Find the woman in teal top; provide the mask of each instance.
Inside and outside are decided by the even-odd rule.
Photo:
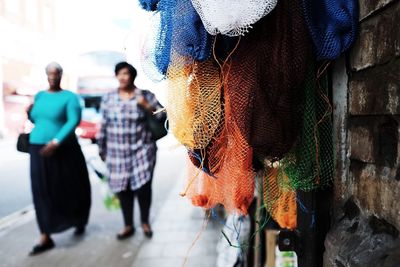
[[[30,135],[30,163],[32,192],[36,215],[41,237],[39,244],[35,245],[30,255],[35,255],[54,247],[54,243],[50,236],[51,234],[63,231],[71,227],[76,227],[75,234],[83,234],[88,220],[91,201],[90,184],[85,160],[79,144],[75,135],[75,130],[81,119],[81,106],[77,95],[69,91],[61,89],[60,85],[62,74],[62,67],[56,63],[50,63],[46,69],[50,89],[41,92],[36,95],[33,106],[28,112],[29,118],[35,125]]]
[[[81,118],[81,109],[79,101],[76,95],[70,91],[62,90],[58,92],[42,91],[36,95],[35,100],[36,106],[31,110],[30,117],[31,121],[35,123],[35,126],[30,135],[30,144],[47,144],[52,142],[57,143],[63,142],[64,140],[72,135]]]

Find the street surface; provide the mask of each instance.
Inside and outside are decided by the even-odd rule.
[[[207,229],[203,229],[204,223],[204,212],[200,209],[192,207],[189,201],[180,197],[179,192],[183,188],[185,165],[185,150],[181,147],[177,148],[175,140],[169,136],[159,141],[159,150],[153,185],[153,202],[151,214],[151,221],[154,231],[154,236],[152,240],[147,240],[144,236],[140,227],[137,203],[135,209],[135,223],[137,227],[137,232],[133,238],[122,242],[115,239],[115,234],[123,227],[121,211],[109,211],[104,207],[100,190],[101,184],[96,176],[91,175],[92,193],[92,207],[90,221],[85,235],[80,238],[73,237],[71,230],[53,236],[57,247],[51,251],[35,257],[26,256],[38,239],[38,232],[34,216],[34,211],[29,206],[31,202],[27,155],[21,154],[14,151],[14,142],[2,143],[1,155],[0,186],[2,191],[1,198],[1,213],[3,217],[0,221],[0,267],[21,267],[30,266],[34,267],[73,266],[120,267],[128,266],[143,267],[164,266],[181,266],[186,256],[188,256],[187,266],[192,267],[215,266],[216,250],[216,243],[221,236],[219,231],[221,225],[212,221],[208,223]],[[97,156],[97,146],[85,143],[82,146],[87,159]],[[193,250],[187,252],[200,232],[202,237],[194,244]],[[23,214],[16,212],[26,208]]]

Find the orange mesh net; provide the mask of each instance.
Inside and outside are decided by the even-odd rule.
[[[235,212],[241,214],[247,214],[247,210],[253,199],[254,195],[254,182],[255,174],[252,167],[253,151],[249,144],[240,127],[249,127],[242,123],[237,123],[244,121],[246,108],[241,112],[235,113],[232,108],[235,104],[240,106],[247,107],[251,97],[251,93],[248,87],[232,87],[226,86],[223,91],[223,111],[219,126],[215,132],[213,138],[208,146],[204,150],[196,151],[198,157],[191,156],[191,160],[196,166],[191,163],[189,170],[189,176],[186,194],[192,201],[193,205],[209,208],[221,203],[230,212]],[[232,103],[232,94],[243,94],[240,102]],[[199,168],[206,171],[199,171]],[[241,68],[238,64],[236,67]]]
[[[254,180],[255,176],[251,169],[251,162],[252,156],[250,148],[245,149],[241,147],[235,148],[241,143],[233,143],[234,141],[230,140],[225,150],[228,156],[224,157],[220,170],[212,176],[201,170],[190,162],[188,170],[188,182],[185,194],[191,200],[194,205],[206,208],[211,208],[218,204],[222,204],[229,213],[247,214],[247,210],[253,199],[254,193]],[[239,151],[245,151],[248,153],[247,158],[243,157],[243,161],[239,160],[242,158],[233,156]],[[232,170],[240,170],[239,173],[232,172]]]

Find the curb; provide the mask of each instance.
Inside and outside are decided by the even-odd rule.
[[[35,215],[35,212],[32,204],[18,211],[4,217],[0,219],[0,237],[6,234],[10,231],[20,226],[30,222],[34,219]]]

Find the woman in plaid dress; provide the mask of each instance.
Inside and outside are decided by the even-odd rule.
[[[135,68],[131,65],[125,62],[121,62],[115,66],[115,73],[120,85],[117,91],[106,94],[103,98],[101,106],[102,122],[98,138],[99,152],[102,159],[106,162],[110,173],[109,184],[112,191],[117,194],[120,201],[125,227],[116,237],[120,240],[125,239],[133,235],[135,231],[133,223],[133,218],[134,196],[138,198],[141,216],[142,227],[146,236],[150,238],[153,234],[149,222],[149,213],[151,202],[152,192],[151,185],[154,167],[155,168],[157,147],[151,133],[146,126],[146,112],[151,113],[162,107],[155,97],[151,92],[139,89],[135,87],[134,83],[137,73]],[[161,113],[155,116],[163,116]]]

